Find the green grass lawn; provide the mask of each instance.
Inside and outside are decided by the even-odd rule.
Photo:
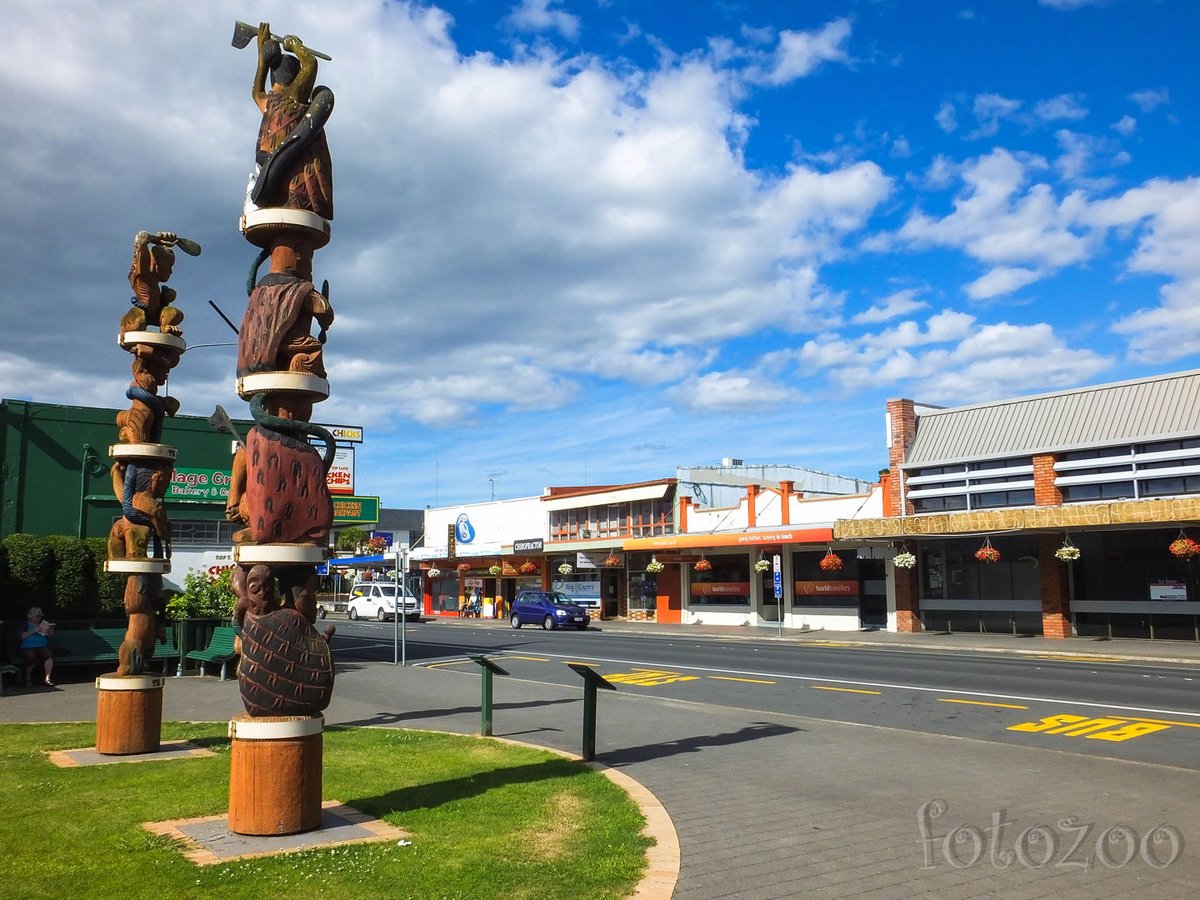
[[[228,809],[229,746],[225,724],[164,723],[162,740],[188,739],[217,753],[214,757],[59,769],[47,760],[45,751],[94,746],[94,723],[0,726],[0,890],[4,897],[73,897],[171,900],[194,897],[299,898],[617,898],[629,895],[644,870],[649,840],[642,836],[643,817],[628,796],[601,774],[550,753],[477,738],[406,730],[328,727],[324,735],[323,799],[335,799],[411,833],[406,847],[393,840],[201,866],[186,861],[173,840],[148,833],[140,823],[224,814]]]

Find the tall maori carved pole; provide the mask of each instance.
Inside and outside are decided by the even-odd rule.
[[[247,714],[233,719],[229,826],[236,834],[292,834],[317,828],[320,821],[322,712],[331,700],[334,675],[329,636],[316,632],[316,566],[326,559],[333,509],[326,479],[335,449],[331,433],[310,423],[314,404],[330,395],[322,351],[333,317],[327,282],[317,291],[312,279],[314,252],[329,242],[333,214],[331,162],[323,128],[333,107],[332,91],[316,84],[317,55],[293,35],[276,39],[265,22],[256,29],[237,22],[233,43],[239,49],[255,38],[259,57],[251,95],[263,114],[240,226],[245,239],[261,250],[249,273],[247,305],[239,333],[237,387],[255,422],[235,456],[226,518],[243,526],[235,535],[235,621],[240,630],[239,689]],[[259,269],[269,260],[269,272],[259,279]]]
[[[159,745],[162,679],[146,675],[145,664],[152,656],[160,624],[162,576],[170,572],[171,532],[163,501],[173,475],[177,449],[161,442],[164,417],[178,412],[179,400],[158,395],[186,348],[180,325],[185,315],[173,304],[177,293],[166,284],[173,272],[175,246],[193,257],[201,252],[199,244],[170,232],[141,232],[135,236],[129,281],[133,291],[132,306],[119,321],[118,344],[133,355],[131,384],[125,394],[132,404],[116,416],[117,443],[109,447],[113,490],[123,509],[108,537],[106,571],[128,575],[123,603],[129,621],[116,672],[98,680],[97,748],[101,753],[124,754],[158,751]]]

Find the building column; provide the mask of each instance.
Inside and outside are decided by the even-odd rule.
[[[920,633],[923,627],[919,614],[919,579],[916,569],[904,569],[890,566],[894,577],[895,599],[896,629],[898,633]]]
[[[1060,545],[1056,535],[1043,534],[1037,536],[1039,575],[1042,611],[1043,635],[1048,638],[1062,639],[1072,636],[1069,605],[1069,563],[1058,560],[1054,552]]]

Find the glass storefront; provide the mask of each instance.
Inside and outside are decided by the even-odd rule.
[[[750,577],[750,562],[745,554],[706,557],[712,568],[702,571],[697,571],[694,564],[689,567],[689,604],[692,609],[722,606],[749,607],[751,590]]]

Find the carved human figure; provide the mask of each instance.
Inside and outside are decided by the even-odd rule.
[[[135,237],[129,280],[135,295],[130,299],[133,307],[121,318],[119,338],[124,339],[126,332],[146,330],[147,326],[152,326],[167,334],[182,335],[179,325],[185,316],[178,308],[171,306],[177,295],[166,283],[172,275],[175,257],[172,247],[177,245],[191,256],[200,254],[199,244],[178,237],[174,232],[152,233],[140,230]]]
[[[318,64],[315,56],[295,35],[287,35],[281,43],[272,38],[269,23],[261,23],[258,32],[258,64],[251,94],[263,116],[256,149],[256,167],[247,190],[247,208],[280,207],[308,210],[328,220],[333,219],[332,165],[323,128],[335,104],[333,94],[327,87],[315,85]],[[272,84],[269,90],[265,84],[269,72]]]
[[[161,462],[118,460],[111,469],[114,493],[121,500],[123,516],[113,524],[108,541],[108,559],[171,558],[171,530],[164,503],[164,499],[173,475],[173,462]]]

